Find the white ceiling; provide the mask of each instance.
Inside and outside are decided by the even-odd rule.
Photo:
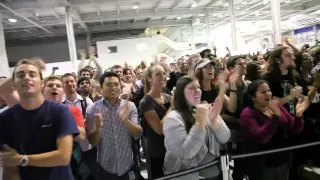
[[[138,29],[154,29],[166,27],[181,27],[181,41],[190,41],[190,26],[195,19],[199,18],[200,22],[195,27],[197,41],[204,42],[206,29],[204,13],[208,12],[210,15],[210,28],[214,32],[224,32],[228,31],[229,15],[228,7],[225,0],[195,0],[199,6],[192,8],[193,0],[2,0],[6,2],[0,3],[0,11],[2,15],[2,21],[7,39],[36,38],[46,36],[60,36],[66,34],[65,21],[65,6],[71,6],[74,18],[75,32],[77,34]],[[249,37],[258,35],[269,32],[271,28],[271,20],[270,3],[266,0],[235,0],[237,25],[237,28],[240,34]],[[282,27],[285,30],[293,29],[318,23],[320,20],[315,13],[320,7],[320,0],[281,0],[281,17],[283,22]],[[17,19],[17,23],[12,23],[7,20],[11,18]],[[139,9],[133,9],[133,4],[139,4]]]

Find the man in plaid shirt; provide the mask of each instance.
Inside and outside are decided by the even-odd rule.
[[[99,174],[101,180],[109,179],[112,180],[134,180],[136,178],[132,170],[133,162],[132,144],[131,137],[138,139],[142,133],[142,129],[138,123],[138,113],[134,103],[120,99],[119,96],[121,92],[121,82],[117,74],[110,72],[105,72],[100,79],[100,84],[103,91],[103,98],[87,108],[86,117],[87,118],[86,125],[88,134],[88,138],[91,144],[98,145],[98,156],[97,160],[99,165],[100,165]]]

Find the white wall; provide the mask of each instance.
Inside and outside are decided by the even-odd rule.
[[[99,63],[105,68],[111,67],[112,66],[116,64],[123,65],[125,61],[126,62],[130,65],[134,67],[140,64],[142,60],[144,60],[149,64],[155,60],[157,53],[157,42],[151,38],[137,38],[133,39],[117,40],[109,41],[105,41],[97,42],[97,47],[99,58]],[[108,53],[108,47],[112,47],[110,46],[117,46],[117,53]],[[137,46],[143,47],[140,49]]]

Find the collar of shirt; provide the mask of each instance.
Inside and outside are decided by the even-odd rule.
[[[81,95],[80,96],[77,92],[76,99],[72,102],[70,101],[65,97],[67,96],[63,96],[62,101],[62,102],[66,102],[67,101],[71,103],[75,103],[74,102],[84,100]]]
[[[110,103],[104,96],[103,98],[103,102],[109,105],[113,105],[111,104]],[[122,100],[118,97],[118,99],[116,103],[117,104],[121,103]]]

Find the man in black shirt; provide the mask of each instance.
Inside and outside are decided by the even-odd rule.
[[[180,58],[177,63],[178,67],[178,71],[176,72],[171,72],[170,74],[170,78],[167,82],[167,88],[171,91],[175,86],[178,79],[183,76],[188,74],[188,72],[189,68],[185,59],[181,58]]]
[[[302,87],[298,86],[295,81],[293,73],[293,70],[295,66],[294,61],[294,57],[293,53],[289,47],[285,46],[278,46],[272,51],[271,56],[269,62],[271,64],[268,68],[268,72],[261,78],[265,80],[269,83],[270,89],[274,97],[279,98],[280,103],[284,105],[284,106],[291,114],[295,115],[295,99],[300,97],[302,92]]]

